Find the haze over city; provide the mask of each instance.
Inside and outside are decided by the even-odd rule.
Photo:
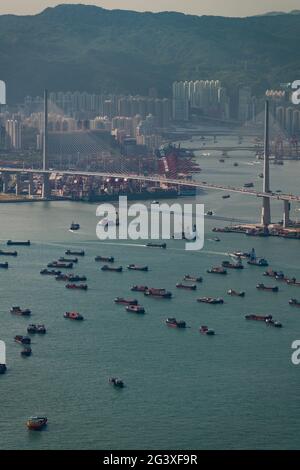
[[[68,4],[90,4],[109,9],[121,9],[141,11],[151,11],[155,12],[162,11],[177,11],[189,14],[200,15],[233,16],[247,16],[263,14],[267,12],[279,11],[286,12],[299,8],[299,0],[263,0],[259,2],[242,2],[239,0],[228,0],[225,2],[221,0],[156,0],[149,2],[143,2],[136,0],[132,0],[124,2],[124,0],[96,0],[84,1],[66,0],[60,2],[56,0],[29,0],[25,2],[22,0],[12,0],[8,3],[5,2],[0,5],[0,14],[15,14],[20,15],[35,14],[48,7],[53,7],[61,3]]]

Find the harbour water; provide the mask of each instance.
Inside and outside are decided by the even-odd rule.
[[[300,368],[291,363],[291,343],[300,337],[300,309],[289,307],[288,300],[292,297],[300,298],[300,288],[278,283],[279,293],[257,291],[255,287],[259,281],[272,285],[277,282],[262,276],[264,268],[246,266],[243,271],[230,270],[227,276],[206,275],[206,270],[228,258],[226,254],[236,250],[248,251],[254,246],[258,255],[266,257],[273,268],[300,279],[300,253],[298,241],[273,238],[253,238],[242,235],[220,234],[221,242],[214,242],[213,226],[223,226],[224,222],[207,218],[205,245],[201,252],[186,252],[183,241],[169,240],[167,250],[146,248],[144,242],[102,242],[96,239],[96,205],[66,202],[0,205],[0,237],[2,250],[7,239],[31,239],[31,247],[17,247],[19,257],[9,259],[10,269],[0,271],[0,338],[6,342],[8,372],[0,378],[2,403],[0,426],[0,449],[258,449],[299,449],[300,421],[298,398],[300,381]],[[198,158],[203,171],[198,177],[202,180],[240,185],[253,180],[258,188],[262,181],[257,176],[263,166],[254,162],[253,155],[238,152],[221,164],[219,154]],[[83,248],[86,253],[73,271],[88,276],[88,292],[66,290],[63,283],[38,273],[48,262],[62,256],[67,248]],[[223,201],[222,193],[211,191],[200,195],[197,199],[219,216],[257,220],[261,201],[240,194]],[[282,167],[272,167],[272,187],[297,194],[300,169],[298,162],[288,162]],[[48,334],[32,338],[32,357],[24,359],[20,355],[20,346],[13,342],[15,334],[25,334],[28,323],[45,323]],[[103,272],[93,258],[98,254],[115,257],[117,266],[132,263],[149,265],[149,272],[132,272],[115,273]],[[172,300],[155,300],[129,290],[135,283],[172,290],[174,295]],[[146,315],[127,314],[124,307],[112,303],[115,296],[135,297],[145,306]],[[45,414],[50,422],[47,429],[40,433],[28,432],[25,425],[27,416]],[[247,322],[244,317],[248,313],[271,314],[284,325],[282,329],[268,327],[260,322]],[[188,273],[205,277],[196,292],[179,290],[174,287]],[[28,319],[11,315],[8,311],[13,304],[32,309],[32,317]],[[182,330],[167,328],[163,321],[168,317],[185,320],[190,328]],[[201,296],[224,297],[224,305],[197,304],[196,298]],[[85,315],[85,322],[71,322],[63,318],[63,312],[75,310]],[[127,387],[117,391],[107,383],[110,376],[121,376]],[[245,299],[230,297],[225,294],[229,288],[246,291]],[[215,329],[216,336],[210,337],[198,334],[200,324]],[[72,220],[78,221],[82,227],[78,233],[71,233],[68,229]],[[272,206],[275,220],[281,219],[281,205],[275,202]],[[293,206],[292,217],[298,216]]]

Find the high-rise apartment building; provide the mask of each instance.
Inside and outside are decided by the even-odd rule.
[[[7,149],[21,150],[22,146],[22,126],[20,121],[15,119],[10,119],[8,120],[7,120],[5,125],[6,137],[6,145]]]

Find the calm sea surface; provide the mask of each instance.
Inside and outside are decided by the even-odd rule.
[[[300,278],[300,243],[292,240],[248,238],[242,235],[220,234],[221,242],[213,241],[212,226],[222,226],[227,223],[206,218],[206,236],[204,249],[199,252],[186,252],[183,241],[168,240],[168,250],[146,248],[143,242],[100,242],[96,237],[96,205],[64,202],[0,205],[0,237],[2,250],[7,239],[31,239],[32,247],[18,247],[19,257],[9,259],[10,270],[0,270],[0,338],[6,342],[8,371],[0,379],[0,390],[2,402],[0,418],[0,449],[228,449],[269,448],[300,449],[300,408],[299,404],[300,368],[291,364],[291,343],[300,337],[300,309],[289,307],[288,300],[292,297],[300,298],[300,288],[278,283],[280,293],[258,292],[255,287],[257,282],[276,283],[263,277],[263,268],[247,267],[242,271],[230,271],[227,277],[205,274],[208,268],[228,258],[226,254],[235,250],[249,251],[254,246],[258,254],[267,258],[272,268]],[[241,185],[252,180],[258,189],[263,182],[257,176],[263,170],[250,153],[237,152],[223,163],[219,163],[220,153],[214,152],[205,157],[199,152],[199,163],[203,170],[199,180]],[[84,249],[86,253],[73,271],[88,276],[88,292],[66,290],[63,283],[38,273],[48,262],[62,256],[67,248]],[[257,221],[260,210],[260,200],[242,195],[232,195],[231,199],[222,200],[222,193],[212,191],[198,195],[198,200],[217,215]],[[288,162],[282,167],[272,166],[272,188],[299,194],[300,166],[298,162]],[[20,346],[13,341],[15,334],[25,334],[29,322],[46,324],[48,334],[32,338],[33,356],[24,360],[20,355]],[[104,273],[93,259],[98,254],[116,257],[116,265],[149,264],[149,272]],[[130,293],[130,287],[135,284],[166,288],[174,292],[173,300],[145,299],[142,293]],[[139,298],[147,313],[143,316],[127,313],[123,307],[112,303],[115,296]],[[204,276],[204,281],[196,292],[176,290],[175,285],[187,273]],[[40,433],[28,432],[25,425],[27,416],[45,413],[50,421],[46,431]],[[259,322],[246,322],[244,315],[253,312],[271,315],[283,323],[283,329],[269,328]],[[190,328],[182,331],[165,327],[164,321],[169,315],[186,321]],[[225,304],[215,306],[196,303],[196,297],[205,296],[224,296]],[[13,316],[8,311],[13,304],[32,309],[32,319]],[[76,309],[87,319],[83,323],[64,320],[63,312]],[[108,378],[114,375],[124,378],[126,388],[117,391],[108,384]],[[198,329],[200,325],[207,325],[216,331],[214,338],[200,335]],[[231,298],[225,294],[229,288],[246,291],[246,298]],[[272,202],[273,220],[281,220],[281,204]],[[73,219],[82,224],[79,233],[70,233],[68,227]],[[293,206],[291,216],[300,216]]]

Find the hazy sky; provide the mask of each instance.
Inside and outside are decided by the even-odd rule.
[[[0,0],[0,14],[10,13],[19,14],[33,14],[41,11],[48,6],[54,6],[58,4],[65,3],[72,4],[77,3],[92,4],[104,7],[110,9],[129,9],[141,11],[163,11],[167,10],[178,11],[200,15],[204,14],[226,16],[247,16],[272,11],[289,11],[293,9],[300,9],[300,0],[254,0],[250,1],[246,0],[154,0],[150,1],[136,0],[95,0],[85,1],[67,0],[63,1],[55,0],[12,0],[6,1]]]

